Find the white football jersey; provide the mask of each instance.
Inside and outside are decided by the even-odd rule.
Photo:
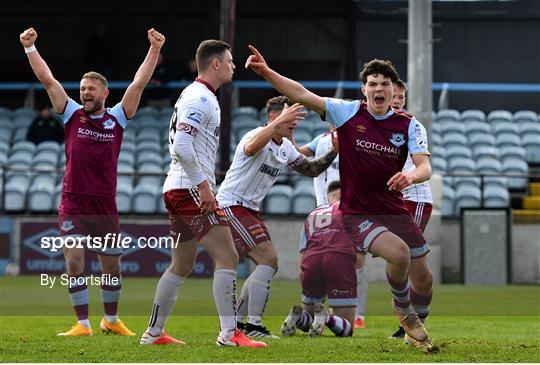
[[[339,153],[330,166],[318,176],[314,178],[314,188],[318,207],[322,205],[328,204],[327,193],[328,185],[333,181],[340,181],[339,170]],[[319,139],[315,152],[315,158],[318,158],[328,153],[333,147],[331,134],[327,134]]]
[[[428,181],[417,184],[413,184],[406,188],[401,191],[403,195],[403,199],[409,201],[429,203],[433,203],[431,190]],[[407,158],[406,162],[402,171],[407,172],[414,170],[416,168],[410,154],[409,154]]]
[[[248,156],[244,151],[244,147],[247,141],[255,134],[263,128],[259,127],[247,133],[241,140],[237,146],[232,164],[226,175],[218,191],[217,198],[220,207],[226,207],[236,205],[240,205],[255,210],[259,210],[259,204],[265,197],[277,179],[283,167],[300,163],[305,157],[299,153],[290,140],[283,138],[280,146],[272,140],[265,145],[258,153],[252,156]]]
[[[178,125],[182,123],[198,130],[194,136],[194,150],[202,170],[212,188],[215,189],[216,182],[215,175],[215,164],[217,149],[219,138],[220,116],[220,108],[216,95],[203,84],[197,81],[195,81],[184,89],[175,105],[169,128],[169,150],[172,158],[167,176],[163,188],[163,192],[174,189],[183,189],[198,188],[192,182],[182,167],[177,157],[173,147],[174,140]],[[184,129],[191,128],[184,126]]]

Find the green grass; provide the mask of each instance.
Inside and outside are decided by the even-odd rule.
[[[97,333],[101,310],[98,287],[91,287],[91,321],[96,334],[90,338],[57,338],[56,333],[66,330],[75,322],[65,288],[58,285],[52,289],[40,287],[38,277],[0,277],[0,361],[7,362],[296,362],[540,362],[540,286],[479,287],[454,285],[437,286],[427,327],[440,351],[436,354],[425,355],[399,341],[386,339],[396,328],[398,322],[391,313],[389,289],[383,284],[371,284],[369,290],[367,329],[357,331],[353,338],[336,338],[328,331],[320,338],[312,339],[300,332],[294,337],[268,341],[269,347],[265,349],[218,348],[215,343],[219,325],[213,302],[210,280],[188,280],[181,290],[178,303],[167,327],[172,335],[185,341],[186,346],[139,346],[138,341],[147,323],[157,279],[125,279],[120,309],[122,319],[138,334],[134,339]],[[279,281],[274,283],[264,322],[271,331],[278,333],[280,325],[291,305],[298,301],[299,286],[297,282]]]

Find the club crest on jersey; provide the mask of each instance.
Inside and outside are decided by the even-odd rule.
[[[401,147],[405,142],[404,138],[404,134],[400,133],[393,133],[391,138],[390,141],[393,145],[397,147]]]
[[[80,116],[79,118],[79,122],[83,124],[84,124],[89,121],[88,120],[85,116],[84,116]]]
[[[107,120],[103,122],[103,128],[106,129],[113,129],[115,125],[115,122],[113,120],[109,119],[107,119]]]
[[[287,156],[285,151],[283,151],[281,152],[282,158],[286,158]]]
[[[366,220],[361,223],[360,223],[358,227],[359,227],[361,233],[362,233],[369,229],[373,224],[374,223],[368,220]]]
[[[72,220],[64,220],[62,223],[61,231],[68,232],[74,228],[75,228],[72,222]]]

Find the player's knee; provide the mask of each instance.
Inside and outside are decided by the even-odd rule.
[[[178,264],[172,263],[167,270],[178,276],[183,277],[188,277],[192,270],[194,265],[192,263],[191,265],[185,264]]]
[[[408,268],[410,264],[410,251],[408,247],[405,243],[401,242],[401,244],[396,245],[393,251],[392,263],[393,263],[399,266],[399,267]]]
[[[66,258],[66,266],[68,275],[76,275],[82,273],[84,269],[84,262],[82,258],[78,257],[68,257],[70,258]]]
[[[276,253],[274,252],[268,252],[261,260],[259,263],[260,264],[268,266],[274,268],[277,272],[278,262],[278,258]]]
[[[428,269],[424,271],[421,275],[411,275],[411,280],[414,288],[418,293],[423,294],[427,294],[431,292],[433,284],[433,276],[432,272]]]

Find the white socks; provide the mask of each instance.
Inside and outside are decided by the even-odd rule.
[[[91,325],[88,319],[84,319],[86,320],[78,320],[78,324],[79,323],[85,327],[86,328],[91,328]]]
[[[267,304],[272,279],[275,272],[274,268],[264,265],[257,265],[255,269],[249,278],[249,285],[248,289],[249,293],[248,316],[248,323],[255,325],[261,325],[262,321],[262,316]]]
[[[185,279],[167,270],[166,270],[159,281],[157,287],[150,321],[146,332],[150,333],[153,336],[157,336],[161,334],[177,300],[178,292]]]
[[[366,267],[356,270],[357,284],[357,303],[355,317],[357,318],[359,317],[363,319],[365,318],[367,301],[367,294],[368,282],[367,271]]]
[[[214,298],[220,321],[220,331],[219,336],[226,341],[230,339],[234,334],[236,327],[236,312],[235,308],[236,304],[236,271],[234,270],[221,269],[214,272],[213,289]]]
[[[255,269],[244,283],[238,303],[237,308],[237,321],[243,323],[246,316],[248,316],[248,323],[256,325],[261,325],[262,321],[262,317],[268,300],[271,283],[275,271],[272,267],[264,265],[257,265]]]

